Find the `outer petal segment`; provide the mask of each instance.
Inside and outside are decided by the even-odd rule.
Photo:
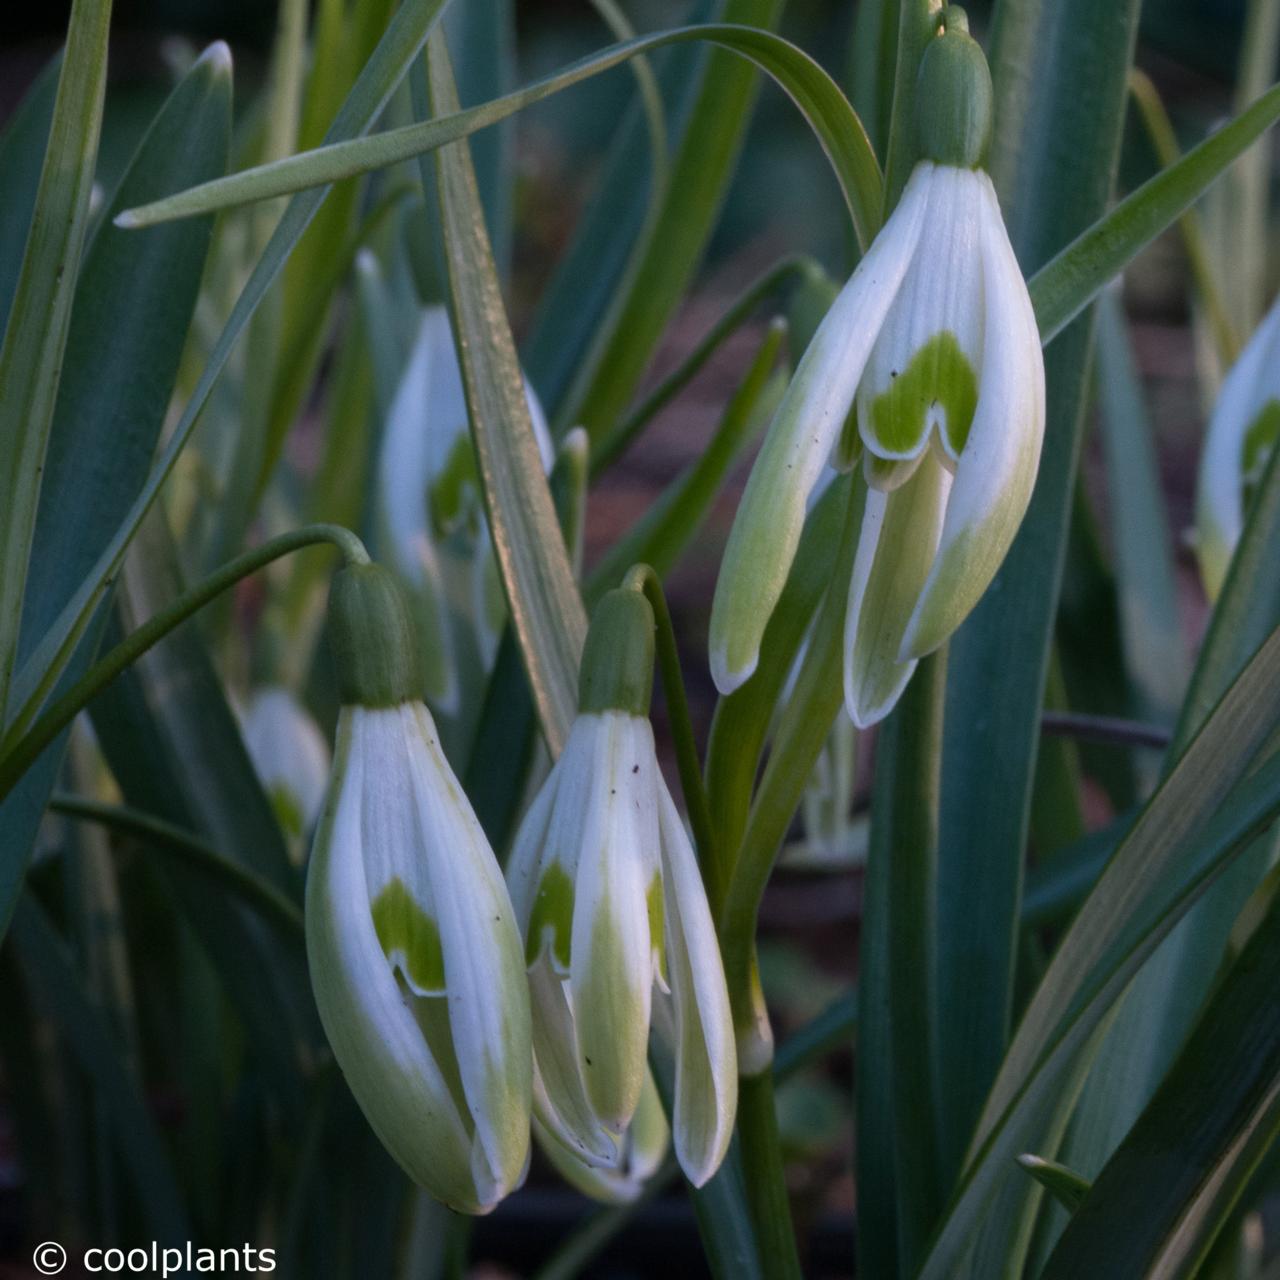
[[[927,171],[918,167],[895,211],[817,329],[779,407],[749,479],[731,531],[717,583],[710,626],[709,646],[713,679],[721,694],[731,693],[755,671],[762,635],[784,586],[802,530],[807,500],[850,412],[868,355],[919,242],[927,199]]]
[[[737,1104],[737,1060],[732,1015],[715,929],[692,847],[665,783],[659,780],[658,789],[671,996],[657,996],[657,1004],[672,1017],[676,1056],[676,1071],[673,1125],[676,1153],[682,1168],[693,1186],[702,1186],[720,1166],[732,1136]]]
[[[937,556],[916,604],[901,645],[901,658],[913,660],[937,648],[961,623],[986,590],[1007,553],[1028,506],[1037,473],[1044,431],[1045,403],[1043,358],[1038,330],[1027,289],[1006,233],[993,188],[983,179],[987,197],[981,215],[981,245],[986,303],[985,337],[979,398],[970,433],[959,458]]]

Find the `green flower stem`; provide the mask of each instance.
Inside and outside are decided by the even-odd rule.
[[[843,640],[848,588],[863,505],[862,501],[849,501],[838,554],[794,694],[784,710],[774,744],[751,809],[720,918],[720,936],[735,1024],[740,1036],[749,1031],[755,1021],[751,978],[755,968],[755,936],[759,907],[766,884],[804,788],[841,705]]]
[[[274,538],[230,561],[143,624],[101,659],[35,720],[37,706],[28,705],[8,733],[0,753],[0,799],[6,795],[41,753],[91,700],[121,672],[211,600],[244,578],[280,557],[318,543],[332,543],[340,549],[347,564],[369,563],[367,552],[357,536],[343,527],[327,524],[313,524]]]
[[[1215,276],[1203,226],[1197,211],[1192,206],[1178,219],[1184,247],[1195,284],[1205,309],[1217,352],[1224,368],[1230,368],[1240,353],[1240,342]],[[1156,87],[1147,74],[1136,67],[1131,69],[1129,79],[1130,92],[1159,164],[1166,169],[1178,162],[1182,155],[1170,119]]]
[[[622,1205],[603,1207],[592,1214],[571,1234],[534,1276],[534,1280],[571,1280],[579,1275],[638,1214],[679,1179],[680,1169],[674,1156],[669,1155],[634,1202]],[[830,1005],[780,1046],[774,1063],[773,1078],[776,1087],[835,1050],[847,1046],[857,1024],[857,994],[851,991],[836,998]]]
[[[899,199],[917,159],[916,120],[915,102],[920,63],[925,49],[941,25],[943,0],[901,0],[897,21],[897,51],[884,190],[884,218],[888,217]]]
[[[716,866],[708,801],[703,782],[700,762],[680,666],[675,635],[660,579],[649,565],[637,565],[628,570],[622,588],[641,592],[652,607],[656,624],[656,654],[671,723],[683,793],[704,878],[714,875]]]
[[[777,1124],[772,1069],[767,1069],[759,1074],[740,1078],[737,1120],[744,1172],[764,1273],[772,1280],[799,1280],[801,1273],[785,1180]]]
[[[303,915],[297,904],[264,878],[184,829],[136,808],[107,804],[65,793],[55,793],[49,803],[49,810],[74,818],[95,823],[140,840],[156,849],[178,855],[192,867],[216,880],[236,897],[281,927],[291,936],[300,940],[303,933]]]
[[[628,415],[599,444],[593,452],[591,463],[593,476],[607,468],[628,446],[645,425],[686,387],[725,341],[740,328],[762,301],[780,292],[806,273],[822,270],[809,255],[792,255],[782,259],[763,273],[742,291],[682,362]]]

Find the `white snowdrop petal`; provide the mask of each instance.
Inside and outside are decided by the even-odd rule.
[[[851,409],[866,360],[921,237],[928,194],[927,175],[918,170],[909,181],[899,205],[819,325],[777,411],[749,479],[732,528],[717,581],[710,624],[709,647],[713,679],[721,694],[731,693],[754,673],[762,634],[781,593],[798,545],[809,495],[818,480]]]

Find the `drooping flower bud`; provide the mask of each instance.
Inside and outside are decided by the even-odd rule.
[[[459,1212],[485,1213],[522,1180],[527,1165],[530,1133],[531,1059],[528,995],[519,935],[505,883],[479,822],[441,750],[431,715],[418,698],[421,676],[411,621],[391,575],[374,565],[356,565],[337,573],[330,596],[330,636],[342,697],[332,781],[311,859],[306,902],[307,950],[316,1000],[329,1042],[357,1101],[384,1145],[418,1184]]]
[[[521,825],[507,871],[525,943],[533,1010],[536,1117],[550,1135],[588,1164],[615,1170],[626,1161],[627,1139],[645,1086],[650,1025],[655,1001],[670,1021],[676,1061],[673,1131],[677,1156],[690,1179],[700,1186],[718,1167],[732,1133],[737,1082],[733,1029],[718,943],[692,847],[659,769],[647,712],[653,673],[653,614],[642,593],[625,589],[608,593],[593,618],[581,664],[579,710],[564,750]]]
[[[828,458],[845,470],[861,459],[867,493],[846,616],[845,702],[854,723],[864,727],[883,717],[895,703],[920,657],[938,647],[963,620],[994,577],[1026,510],[1038,465],[1044,425],[1044,366],[1034,314],[987,174],[977,167],[989,129],[990,85],[980,51],[957,17],[927,48],[922,64],[920,139],[932,156],[918,163],[897,207],[819,326],[780,406],[747,485],[727,547],[713,605],[710,641],[712,674],[721,692],[731,692],[754,673],[761,639],[794,559],[809,497]]]
[[[1196,551],[1206,592],[1212,601],[1220,592],[1236,545],[1242,533],[1250,500],[1280,436],[1280,299],[1276,300],[1224,381],[1210,422],[1199,469],[1196,506]]]
[[[317,820],[325,798],[331,763],[329,747],[312,717],[291,692],[281,686],[267,686],[255,690],[242,717],[243,743],[272,804],[281,826],[299,860],[306,848],[302,841]]]
[[[415,341],[386,421],[378,461],[378,503],[387,555],[410,595],[421,636],[427,697],[439,710],[456,712],[460,693],[447,601],[468,600],[472,582],[495,579],[464,389],[447,309],[438,305],[424,308]],[[546,420],[533,388],[526,382],[525,393],[536,440],[545,468],[551,466],[552,446]],[[491,657],[495,627],[482,607],[471,620],[486,654]],[[469,579],[466,586],[452,579],[459,572]],[[462,567],[451,563],[461,555]]]

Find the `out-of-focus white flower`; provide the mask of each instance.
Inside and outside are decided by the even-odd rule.
[[[521,825],[508,868],[508,879],[525,943],[533,1010],[535,1116],[550,1135],[588,1164],[615,1170],[625,1161],[626,1140],[645,1086],[651,1017],[656,1003],[673,1041],[676,1069],[672,1128],[677,1158],[695,1186],[704,1183],[720,1164],[731,1135],[737,1099],[737,1064],[732,1018],[717,939],[691,843],[660,772],[647,712],[652,679],[654,617],[642,593],[622,589],[605,596],[593,620],[583,657],[578,714],[562,754]]]
[[[280,686],[266,686],[253,691],[241,720],[244,744],[287,836],[297,842],[310,831],[319,815],[327,790],[331,760],[329,746],[313,718],[290,691]]]
[[[479,823],[441,749],[431,715],[416,695],[421,680],[410,621],[391,577],[372,565],[345,568],[335,579],[330,602],[330,629],[343,698],[330,792],[312,854],[306,901],[307,949],[317,1005],[330,1043],[357,1101],[384,1145],[416,1182],[449,1206],[468,1213],[485,1213],[522,1180],[527,1167],[530,1131],[531,1057],[528,993],[519,934],[505,883]]]
[[[1004,226],[994,188],[980,164],[989,130],[991,82],[980,50],[949,7],[948,30],[930,43],[921,67],[922,161],[916,166],[897,207],[814,334],[765,441],[735,519],[713,603],[710,642],[712,676],[723,694],[740,686],[755,671],[762,633],[780,595],[798,544],[808,498],[829,458],[845,469],[861,458],[868,487],[845,619],[845,707],[858,726],[873,724],[892,708],[920,658],[943,643],[973,607],[998,569],[1026,510],[1037,470],[1044,427],[1043,361],[1034,312]]]
[[[454,534],[466,537],[471,585],[494,577],[488,567],[493,557],[484,513],[462,377],[447,309],[433,305],[423,310],[419,330],[385,425],[378,461],[378,503],[388,557],[412,593],[427,644],[427,695],[444,711],[456,711],[459,692],[447,619],[448,609],[476,609],[472,621],[479,639],[491,657],[493,628],[485,596],[468,599],[476,587],[450,590],[440,546]],[[532,386],[525,381],[526,398],[542,462],[549,471],[554,455],[547,421]]]
[[[1224,381],[1211,419],[1199,470],[1196,507],[1196,549],[1205,588],[1211,600],[1218,596],[1243,529],[1249,500],[1280,437],[1280,297],[1250,339]]]

